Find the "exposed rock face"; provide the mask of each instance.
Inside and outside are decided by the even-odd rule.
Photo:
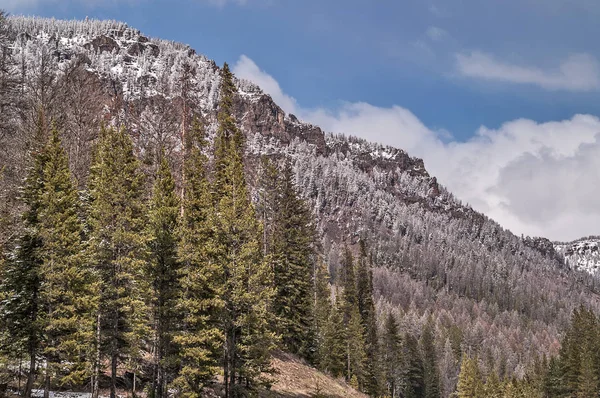
[[[538,251],[544,256],[548,258],[556,259],[560,259],[560,256],[555,249],[554,245],[550,240],[546,238],[536,237],[530,238],[532,237],[526,237],[523,241],[525,245]]]
[[[119,44],[112,38],[107,36],[102,35],[95,38],[89,43],[84,46],[88,49],[92,49],[97,52],[103,53],[104,52],[119,52],[120,48]]]
[[[573,269],[585,271],[593,275],[596,275],[600,273],[600,237],[593,237],[584,238],[571,242],[558,242],[554,244],[556,251],[563,256],[568,266]]]

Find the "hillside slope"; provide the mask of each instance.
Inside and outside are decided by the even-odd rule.
[[[321,240],[322,252],[335,281],[338,272],[340,251],[347,245],[355,249],[360,238],[368,243],[375,267],[374,284],[379,313],[392,312],[399,317],[402,331],[419,337],[423,324],[430,318],[435,322],[437,357],[446,359],[441,370],[445,391],[452,391],[461,350],[485,356],[484,370],[501,369],[507,375],[522,376],[535,357],[557,352],[558,340],[574,308],[581,304],[600,310],[597,281],[587,273],[568,267],[549,241],[542,239],[520,238],[459,201],[426,171],[423,161],[397,149],[350,137],[324,133],[319,127],[299,121],[295,116],[286,114],[258,86],[239,79],[234,111],[246,139],[248,180],[255,189],[260,170],[258,159],[262,156],[292,159],[300,193],[310,202]],[[9,41],[13,62],[1,78],[16,86],[18,108],[6,108],[0,117],[9,134],[0,134],[0,161],[5,167],[0,189],[0,215],[15,216],[19,205],[14,201],[24,170],[24,160],[17,154],[24,153],[37,112],[19,113],[23,109],[39,109],[47,118],[54,118],[64,131],[72,168],[82,189],[86,181],[92,147],[101,123],[123,124],[132,135],[147,172],[153,169],[161,146],[180,172],[181,165],[180,132],[186,129],[193,117],[200,117],[211,135],[215,134],[220,69],[211,60],[183,44],[148,38],[125,24],[111,21],[67,21],[12,17]]]
[[[332,398],[366,398],[367,396],[355,390],[349,386],[342,380],[334,379],[326,375],[307,365],[306,363],[291,355],[283,353],[277,353],[274,358],[273,365],[275,371],[276,383],[272,386],[271,390],[263,393],[261,397],[268,398],[308,398],[318,396]]]

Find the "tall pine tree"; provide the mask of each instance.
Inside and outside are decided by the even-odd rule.
[[[42,310],[40,291],[40,271],[43,261],[41,253],[42,240],[40,236],[40,212],[42,208],[41,197],[44,185],[44,170],[46,166],[47,156],[43,146],[46,134],[45,121],[40,113],[31,151],[31,162],[22,191],[21,197],[25,210],[22,215],[23,230],[19,238],[15,249],[4,265],[0,281],[3,294],[3,299],[0,305],[2,327],[5,331],[6,340],[2,346],[3,350],[14,354],[27,356],[29,363],[29,370],[24,393],[25,398],[30,398],[36,375],[37,359],[43,347],[42,331],[43,333]]]
[[[403,371],[402,366],[403,362],[402,353],[402,342],[399,334],[398,325],[394,315],[390,312],[386,318],[382,338],[382,354],[381,361],[384,372],[386,385],[387,395],[392,398],[396,398],[401,390],[403,379]]]
[[[247,187],[244,173],[243,152],[244,139],[241,132],[237,127],[232,112],[233,97],[235,92],[233,77],[226,63],[221,74],[221,96],[218,115],[219,125],[215,142],[215,174],[213,190],[213,199],[216,209],[215,261],[224,270],[225,280],[223,297],[224,305],[222,324],[225,341],[223,366],[224,370],[226,397],[238,397],[255,391],[258,386],[269,382],[263,376],[263,372],[270,370],[271,351],[275,346],[276,337],[271,328],[272,321],[271,308],[274,293],[272,269],[263,258],[261,241],[262,233]]]
[[[43,304],[43,334],[45,342],[44,354],[46,362],[46,387],[50,385],[49,375],[59,376],[58,384],[62,386],[78,386],[91,375],[92,367],[95,316],[98,300],[95,276],[84,260],[82,253],[82,227],[78,212],[78,195],[69,168],[67,156],[61,145],[58,129],[53,128],[49,142],[45,150],[46,159],[43,174],[43,186],[40,198],[40,218],[39,235],[42,242],[40,276],[41,288],[40,297]]]
[[[161,156],[161,160],[154,185],[152,198],[150,204],[148,221],[149,247],[150,254],[148,271],[152,287],[153,364],[152,385],[152,396],[160,398],[166,395],[167,384],[172,378],[174,363],[176,359],[176,350],[174,346],[173,339],[178,323],[177,301],[180,292],[179,275],[179,263],[177,259],[177,248],[178,244],[177,233],[179,210],[179,198],[175,191],[175,184],[169,165],[165,156]]]
[[[141,345],[144,336],[148,335],[148,294],[150,288],[145,270],[148,251],[148,242],[145,225],[144,185],[138,162],[133,152],[132,142],[125,129],[103,128],[95,152],[90,174],[89,189],[90,198],[89,221],[90,232],[89,247],[89,257],[100,278],[100,307],[98,319],[100,332],[98,344],[102,354],[108,357],[111,371],[110,397],[115,398],[118,366],[123,358],[136,358],[140,353]]]
[[[357,271],[357,297],[358,307],[365,332],[365,347],[366,355],[364,388],[366,392],[372,396],[376,396],[380,394],[380,389],[379,382],[382,378],[379,359],[380,357],[375,308],[373,296],[373,286],[371,264],[368,255],[365,241],[361,239]]]
[[[437,359],[437,355],[435,349],[434,325],[432,319],[430,318],[423,328],[421,339],[421,348],[423,356],[424,374],[425,398],[440,398],[439,374]]]
[[[212,198],[207,173],[208,157],[204,154],[207,144],[204,129],[196,119],[190,132],[186,134],[186,155],[184,161],[184,194],[182,206],[182,216],[179,235],[178,259],[181,264],[179,279],[181,286],[181,294],[178,301],[177,308],[182,315],[182,322],[179,330],[174,339],[179,349],[181,368],[175,384],[184,397],[193,398],[201,397],[203,388],[212,380],[219,366],[224,338],[221,322],[224,306],[224,266],[215,259],[215,246],[213,228],[216,217],[212,208]]]
[[[311,308],[312,296],[312,277],[315,259],[314,246],[316,234],[307,205],[299,196],[295,185],[293,172],[291,164],[288,159],[284,164],[277,186],[277,212],[275,216],[273,246],[272,253],[274,265],[274,282],[277,291],[274,300],[273,307],[279,321],[279,333],[287,349],[306,358],[310,357],[311,350],[313,345],[312,314]]]
[[[483,397],[484,391],[484,387],[483,382],[479,368],[477,358],[471,358],[464,354],[461,366],[457,388],[457,398],[479,398]]]

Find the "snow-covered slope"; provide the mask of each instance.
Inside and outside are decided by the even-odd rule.
[[[593,237],[589,237],[566,243],[558,242],[554,245],[556,251],[564,257],[568,266],[574,269],[585,271],[593,275],[598,274],[600,270],[600,236]]]

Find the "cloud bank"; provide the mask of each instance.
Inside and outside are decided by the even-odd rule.
[[[413,156],[422,157],[429,172],[434,175],[460,199],[494,219],[517,234],[546,237],[556,240],[571,240],[582,236],[600,233],[600,207],[598,203],[600,196],[600,118],[589,115],[576,115],[567,120],[538,123],[531,120],[521,119],[507,122],[495,129],[480,127],[474,136],[466,142],[446,141],[447,132],[432,130],[425,125],[410,111],[399,106],[385,108],[363,103],[347,103],[336,109],[306,109],[301,107],[294,98],[286,94],[275,79],[256,65],[249,57],[242,56],[233,68],[236,76],[255,82],[287,112],[293,113],[302,119],[319,125],[327,131],[349,134],[401,148]]]
[[[499,61],[492,56],[482,52],[475,51],[470,53],[460,53],[455,55],[457,70],[462,76],[484,80],[533,85],[549,90],[588,91],[600,89],[600,69],[598,63],[594,57],[588,54],[575,54],[570,56],[560,64],[556,70],[546,70],[536,67],[515,65]]]

